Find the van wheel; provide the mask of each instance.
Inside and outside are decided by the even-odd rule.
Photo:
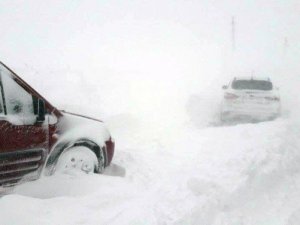
[[[98,165],[98,162],[97,157],[94,152],[89,149],[89,148],[82,146],[76,146],[67,150],[60,156],[56,165],[56,167],[55,171],[58,172],[62,173],[66,173],[70,171],[79,171],[83,172],[87,174],[94,173]]]

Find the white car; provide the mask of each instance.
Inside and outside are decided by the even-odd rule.
[[[229,84],[223,86],[224,93],[224,97],[222,101],[221,110],[221,121],[244,120],[256,121],[271,120],[277,118],[280,114],[280,98],[279,94],[278,89],[273,86],[273,84],[269,78],[256,78],[252,77],[248,78],[242,77],[236,77],[231,80]]]

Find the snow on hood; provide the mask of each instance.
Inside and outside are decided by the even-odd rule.
[[[102,121],[84,116],[79,115],[62,111],[63,115],[59,124],[59,131],[60,129],[62,134],[59,138],[59,142],[66,141],[74,141],[76,140],[85,138],[93,141],[101,146],[103,145],[106,140],[110,139],[110,134],[108,130]]]

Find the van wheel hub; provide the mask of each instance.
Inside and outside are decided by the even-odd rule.
[[[98,161],[96,156],[94,152],[92,152],[89,148],[81,146],[77,146],[69,149],[61,155],[57,162],[56,169],[57,172],[62,172],[64,173],[73,170],[80,171],[89,174],[89,173],[93,173],[97,165]]]

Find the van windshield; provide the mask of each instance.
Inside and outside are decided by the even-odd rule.
[[[232,87],[234,89],[241,90],[245,89],[252,90],[261,90],[268,91],[273,89],[273,86],[271,82],[270,81],[260,80],[235,80],[234,82],[233,80]]]

